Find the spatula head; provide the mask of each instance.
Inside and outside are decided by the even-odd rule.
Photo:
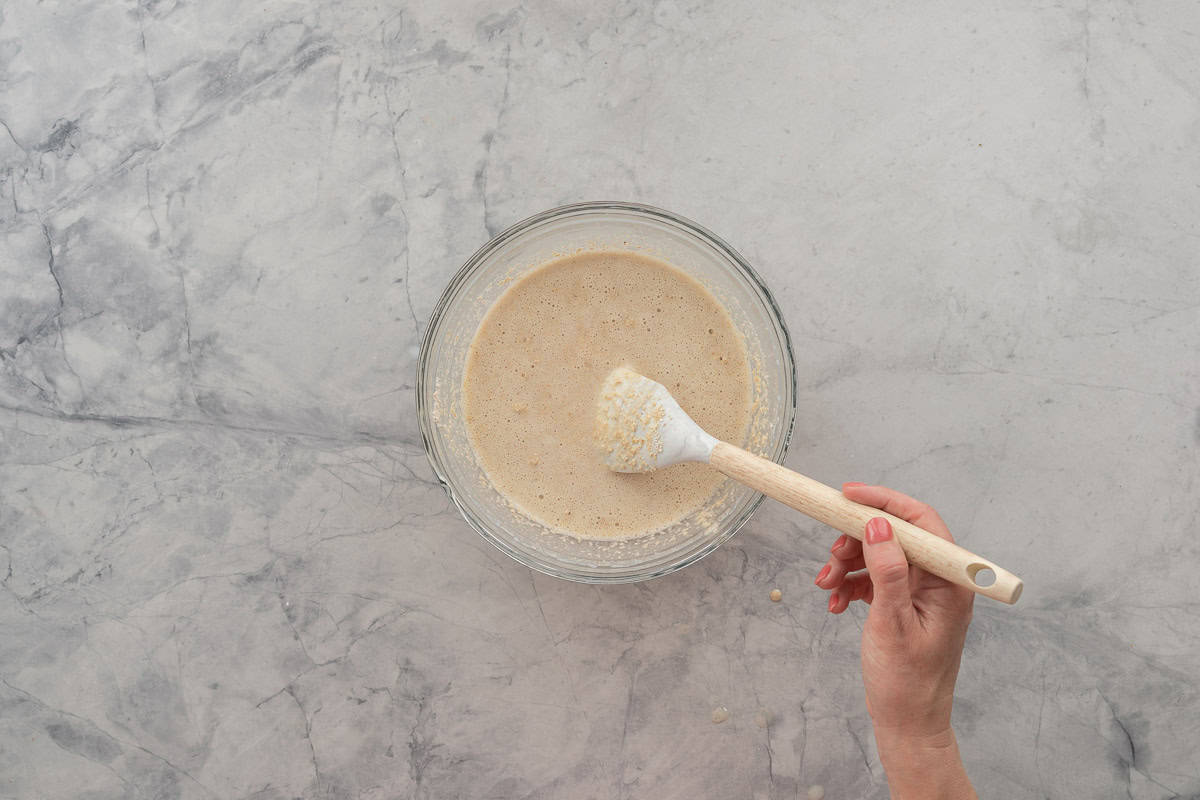
[[[598,403],[594,437],[604,463],[613,471],[629,473],[645,472],[687,461],[707,461],[717,440],[703,431],[682,409],[664,386],[626,367],[619,367],[610,373],[601,390]]]

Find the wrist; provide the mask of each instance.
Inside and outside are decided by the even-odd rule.
[[[873,725],[876,740],[881,756],[886,752],[918,758],[934,757],[952,748],[957,749],[957,741],[953,730],[949,725],[927,728],[904,725],[890,726],[877,724]]]
[[[962,800],[976,797],[963,766],[954,731],[948,727],[935,731],[921,732],[876,726],[875,732],[880,758],[886,773],[893,800]]]

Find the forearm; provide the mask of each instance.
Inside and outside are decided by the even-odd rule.
[[[876,736],[880,757],[886,773],[893,800],[977,800],[977,796],[967,776],[953,731],[949,730],[934,736],[915,738],[901,733],[876,728]]]

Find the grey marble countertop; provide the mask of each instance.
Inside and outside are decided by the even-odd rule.
[[[418,338],[448,277],[490,235],[530,213],[580,199],[630,199],[666,207],[715,229],[748,256],[775,291],[797,346],[801,406],[789,464],[825,481],[883,481],[938,506],[963,543],[1022,574],[1027,590],[1016,608],[979,601],[960,677],[955,719],[969,771],[984,797],[1157,799],[1200,796],[1200,625],[1195,591],[1200,541],[1200,11],[1193,3],[913,4],[695,2],[346,3],[15,0],[0,7],[0,795],[5,798],[795,798],[820,783],[830,800],[887,796],[857,670],[863,609],[832,619],[811,579],[834,535],[771,503],[725,548],[685,571],[645,584],[597,588],[560,582],[511,563],[465,526],[432,476],[413,417]]]

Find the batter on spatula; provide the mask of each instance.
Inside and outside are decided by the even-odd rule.
[[[492,484],[524,513],[550,527],[588,538],[629,538],[659,530],[700,508],[725,478],[702,464],[686,464],[648,474],[620,474],[610,471],[599,458],[593,438],[598,393],[610,371],[623,364],[662,383],[699,424],[723,441],[743,441],[750,417],[751,391],[746,344],[724,307],[706,288],[677,268],[661,260],[629,251],[584,251],[553,260],[527,274],[500,297],[484,317],[469,349],[463,384],[466,419],[473,446]]]

